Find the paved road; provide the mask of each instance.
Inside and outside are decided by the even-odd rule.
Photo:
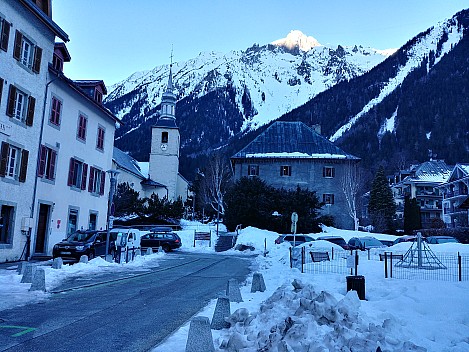
[[[201,255],[182,253],[173,253],[154,270],[131,278],[121,275],[119,280],[73,290],[74,282],[65,282],[62,286],[63,292],[52,294],[51,298],[43,303],[20,307],[0,312],[0,351],[147,351],[158,344],[187,321],[219,293],[225,290],[228,279],[233,278],[243,281],[249,273],[250,260],[231,256]],[[94,278],[92,283],[107,281],[112,277],[103,275]]]

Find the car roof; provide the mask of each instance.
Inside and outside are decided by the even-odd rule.
[[[321,236],[316,238],[319,240],[334,239],[343,239],[342,237],[338,236]]]

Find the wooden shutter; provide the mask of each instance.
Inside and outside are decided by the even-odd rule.
[[[51,150],[50,161],[49,178],[50,180],[54,180],[55,178],[55,169],[57,153],[55,150]]]
[[[71,157],[69,167],[69,172],[67,184],[68,186],[72,186],[73,182],[74,174],[74,166],[75,162],[73,157],[72,159]]]
[[[94,167],[90,167],[90,175],[89,179],[88,190],[89,192],[93,192],[94,173]]]
[[[26,125],[28,126],[32,126],[33,124],[34,115],[35,107],[35,98],[31,96],[29,96],[28,99],[28,107],[26,119]]]
[[[5,20],[3,20],[2,32],[0,35],[0,49],[4,50],[6,53],[8,49],[9,34],[10,32],[10,23]]]
[[[12,85],[10,85],[8,98],[7,109],[6,114],[11,117],[14,117],[15,104],[16,96],[16,87]]]
[[[1,77],[0,80],[0,104],[2,99],[2,95],[3,89],[4,81]]]
[[[13,52],[13,56],[16,60],[20,61],[22,45],[22,33],[17,30],[16,29],[14,48]]]
[[[81,190],[86,190],[86,184],[88,168],[88,164],[84,163],[83,162],[82,169],[82,175]]]
[[[105,181],[106,177],[106,173],[107,172],[101,171],[101,178],[100,191],[100,195],[104,195]]]
[[[2,142],[1,147],[0,169],[0,177],[4,177],[6,175],[7,161],[8,156],[9,144],[5,142]]]
[[[39,162],[38,173],[38,177],[43,177],[45,172],[46,165],[47,149],[44,145],[41,145],[39,151]]]
[[[29,151],[23,149],[21,155],[21,163],[19,176],[19,180],[20,182],[24,182],[26,181],[27,167],[28,163]]]
[[[34,71],[32,72],[39,73],[40,71],[41,62],[42,56],[42,50],[40,47],[36,46],[35,47],[34,56],[32,70]]]

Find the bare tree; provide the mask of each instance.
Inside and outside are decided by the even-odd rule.
[[[358,193],[361,187],[362,179],[360,170],[356,162],[350,161],[345,166],[343,175],[341,179],[341,186],[346,200],[348,215],[353,219],[354,223],[354,230],[358,230],[359,223],[358,212]]]
[[[224,198],[227,187],[231,180],[232,175],[231,168],[227,160],[219,153],[213,153],[209,159],[208,164],[205,170],[201,186],[202,196],[205,203],[212,207],[213,210],[222,215],[225,213]]]

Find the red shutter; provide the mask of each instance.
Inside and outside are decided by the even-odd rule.
[[[13,56],[15,59],[19,61],[20,60],[22,45],[22,33],[17,30],[16,30],[14,47]]]
[[[39,162],[38,173],[38,177],[43,177],[45,172],[46,165],[47,149],[44,145],[41,145],[39,151]]]
[[[0,80],[0,104],[2,99],[2,95],[3,89],[4,81],[1,77]]]
[[[104,195],[105,181],[106,177],[106,173],[103,171],[101,171],[101,178],[100,191],[100,195]]]
[[[73,185],[74,171],[74,167],[75,161],[72,157],[70,160],[69,168],[69,172],[67,184],[68,186],[72,186]]]
[[[82,169],[82,175],[81,190],[86,190],[87,173],[88,171],[88,164],[84,163],[83,162]]]
[[[34,115],[35,107],[35,98],[31,96],[29,96],[28,99],[28,109],[26,119],[26,125],[28,126],[32,126],[33,124]]]
[[[9,144],[5,142],[2,142],[1,147],[0,169],[0,177],[4,177],[6,175],[7,161],[8,156]]]
[[[42,50],[40,47],[36,46],[35,47],[34,56],[32,70],[34,71],[32,72],[38,73],[40,72],[40,68],[42,56]]]
[[[55,178],[55,169],[57,152],[53,150],[51,150],[50,161],[50,166],[48,174],[50,180],[54,180]]]
[[[15,104],[16,96],[16,90],[15,86],[11,85],[10,85],[8,98],[7,109],[6,114],[11,117],[14,117]]]
[[[19,176],[19,180],[20,182],[24,182],[26,181],[27,169],[28,159],[29,155],[29,151],[25,150],[22,150],[21,157],[21,163]]]
[[[3,21],[2,32],[0,35],[0,49],[4,50],[6,52],[8,49],[8,45],[10,29],[10,23],[4,20]]]
[[[88,190],[89,192],[93,192],[94,173],[94,167],[90,167],[90,175],[89,179]]]

